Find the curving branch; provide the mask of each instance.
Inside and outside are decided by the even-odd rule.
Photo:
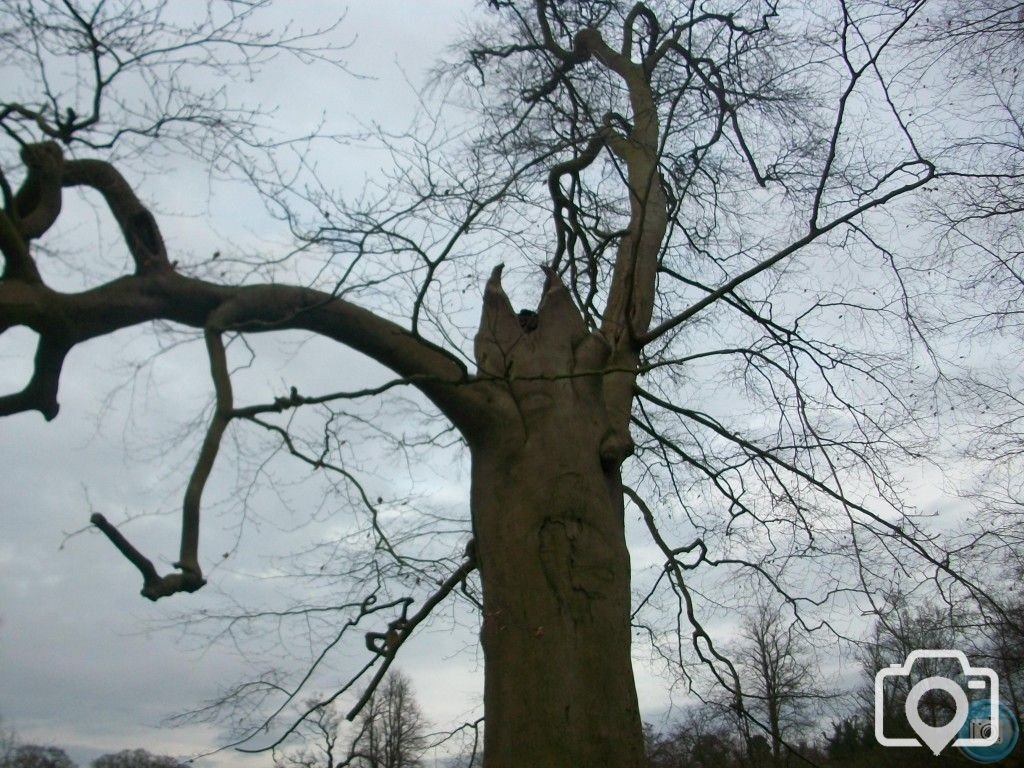
[[[138,198],[129,184],[113,165],[107,162],[93,159],[68,161],[65,165],[62,181],[64,187],[86,186],[102,194],[120,228],[136,266],[136,274],[171,270],[162,236],[154,217]]]
[[[568,250],[570,260],[573,256],[575,241],[580,240],[590,256],[585,230],[579,224],[578,209],[562,189],[561,178],[568,175],[574,182],[578,183],[580,173],[592,164],[609,140],[612,130],[609,117],[605,120],[605,125],[587,144],[578,156],[554,165],[548,175],[548,186],[553,205],[552,212],[556,235],[556,248],[551,260],[551,269],[558,270],[562,258]],[[565,218],[568,213],[568,224]]]
[[[201,570],[198,560],[198,546],[201,497],[218,453],[222,437],[232,418],[233,406],[233,392],[221,332],[209,327],[204,333],[216,395],[213,415],[201,448],[200,453],[186,489],[183,506],[182,535],[179,561],[173,564],[187,574],[192,574],[201,579]]]
[[[40,237],[54,224],[61,210],[61,182],[64,160],[60,147],[53,141],[23,146],[19,155],[27,170],[26,178],[14,198],[14,210],[7,213],[14,213],[17,228],[26,241]]]
[[[101,193],[121,230],[135,262],[135,273],[82,292],[69,294],[55,292],[42,283],[28,253],[28,242],[10,211],[0,212],[0,244],[8,264],[0,284],[0,331],[16,325],[25,325],[43,336],[34,382],[21,394],[0,399],[0,415],[38,409],[51,418],[56,414],[56,384],[62,357],[74,345],[132,325],[162,319],[204,329],[213,313],[222,311],[222,330],[266,331],[298,328],[320,333],[360,351],[416,383],[448,415],[462,425],[472,422],[477,404],[473,394],[452,387],[469,379],[467,369],[457,357],[394,323],[331,294],[302,287],[273,284],[232,288],[185,277],[173,271],[156,219],[140,201],[127,181],[110,163],[92,159],[61,162],[60,148],[50,141],[22,152],[42,169],[42,157],[62,168],[61,187],[85,186]],[[49,226],[59,208],[59,188],[52,185],[43,193],[48,172],[35,171],[13,200],[18,211],[25,210],[33,234]]]
[[[30,241],[39,238],[52,226],[61,210],[61,182],[64,160],[62,151],[54,141],[23,145],[19,153],[26,170],[25,178],[16,194],[12,193],[5,179],[3,184],[4,204],[0,214],[0,249],[6,261],[2,279],[18,280],[37,283],[41,281],[37,267],[29,252]]]
[[[20,280],[24,282],[40,282],[41,278],[34,262],[29,253],[27,243],[16,222],[16,217],[12,215],[13,204],[0,211],[0,252],[5,260],[4,269],[0,279]]]
[[[656,50],[661,32],[660,23],[655,13],[644,2],[637,2],[626,15],[623,24],[623,39],[621,49],[622,55],[629,60],[632,56],[633,46],[637,42],[635,26],[637,19],[642,19],[647,28],[647,39],[640,42],[645,43],[646,54],[641,51],[643,58],[652,53]]]
[[[141,594],[152,601],[180,592],[193,592],[202,587],[205,583],[201,576],[197,578],[189,572],[173,573],[161,577],[152,562],[138,551],[117,528],[100,513],[93,513],[90,518],[90,522],[97,527],[132,564],[142,573],[144,582]]]

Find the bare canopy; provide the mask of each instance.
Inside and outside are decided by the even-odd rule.
[[[915,201],[963,173],[943,126],[914,116],[914,74],[895,61],[898,45],[931,45],[919,33],[926,3],[841,2],[826,10],[785,10],[773,2],[716,3],[491,0],[446,69],[447,96],[473,115],[474,128],[453,141],[438,117],[425,136],[377,136],[396,161],[394,176],[354,200],[340,199],[304,158],[287,168],[280,144],[260,136],[253,118],[198,88],[195,71],[255,71],[276,53],[337,69],[341,61],[317,33],[260,32],[257,3],[215,5],[196,21],[178,22],[166,3],[33,1],[0,11],[0,42],[35,79],[36,93],[0,94],[2,136],[0,332],[22,325],[39,334],[33,374],[25,389],[0,397],[0,416],[30,411],[57,418],[63,361],[74,347],[127,327],[159,321],[195,330],[205,341],[214,405],[181,505],[181,552],[166,575],[99,511],[90,520],[142,574],[142,594],[153,601],[206,584],[199,548],[203,495],[228,428],[244,424],[272,434],[290,455],[356,489],[375,531],[360,600],[336,608],[340,630],[380,620],[364,637],[368,663],[336,695],[370,677],[350,716],[367,703],[410,634],[453,594],[478,607],[485,673],[485,766],[644,766],[644,742],[633,672],[633,630],[646,634],[663,663],[684,680],[701,668],[728,691],[737,710],[769,732],[780,761],[782,732],[777,711],[765,725],[745,703],[737,669],[706,630],[692,581],[708,571],[769,588],[797,627],[830,630],[828,611],[870,606],[896,566],[913,578],[994,605],[963,570],[970,548],[954,549],[917,520],[892,469],[933,451],[936,437],[922,421],[923,393],[953,397],[941,328],[913,284],[912,259],[886,239]],[[405,386],[419,392],[471,456],[470,541],[448,541],[449,555],[425,562],[391,544],[332,423],[337,402],[389,397]],[[298,243],[288,256],[239,254],[222,280],[169,254],[152,206],[136,193],[122,146],[144,153],[161,142],[225,158],[258,189]],[[358,351],[392,371],[394,379],[353,392],[306,396],[298,383],[268,403],[237,402],[227,345],[236,338],[284,331],[306,331]],[[85,191],[116,220],[133,267],[123,275],[66,292],[51,287],[40,251],[71,189]],[[636,583],[627,540],[627,509],[642,518],[659,563]],[[295,434],[286,416],[299,411],[326,415],[320,446]],[[530,276],[544,284],[531,307],[517,311],[508,295]],[[454,289],[467,276],[483,292],[472,332],[461,320],[474,294]],[[46,75],[67,58],[79,62],[73,89]],[[151,91],[150,107],[137,108],[126,90],[137,76]]]

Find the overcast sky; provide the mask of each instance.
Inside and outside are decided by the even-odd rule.
[[[229,647],[154,628],[179,611],[219,605],[222,590],[243,601],[253,576],[266,567],[265,554],[287,555],[278,545],[301,547],[302,536],[318,537],[315,527],[293,537],[266,527],[247,535],[229,563],[211,574],[211,585],[198,593],[152,604],[139,596],[140,576],[100,535],[64,536],[85,526],[91,511],[101,511],[116,522],[131,514],[173,510],[188,471],[188,452],[167,451],[182,424],[201,416],[210,396],[203,351],[194,344],[160,359],[138,379],[126,363],[146,358],[154,347],[148,332],[135,329],[89,343],[72,353],[61,385],[61,417],[47,425],[36,412],[4,419],[0,428],[0,462],[4,468],[3,515],[0,531],[0,719],[26,742],[60,745],[82,764],[102,753],[137,747],[175,755],[191,755],[224,744],[225,734],[209,726],[161,727],[167,717],[198,706],[228,684],[246,679],[254,669]],[[472,6],[471,2],[376,2],[351,5],[342,33],[356,39],[349,58],[353,72],[374,78],[368,81],[340,75],[314,81],[297,70],[269,74],[259,85],[269,105],[277,94],[290,108],[278,116],[282,133],[308,131],[322,111],[349,127],[354,114],[400,128],[416,108],[414,88]],[[453,641],[428,633],[411,645],[400,666],[411,674],[424,709],[435,723],[475,716],[482,677],[474,653],[465,651],[467,636]],[[160,220],[172,248],[201,249],[210,238],[185,214],[198,212],[207,189],[200,174],[191,186],[151,176],[141,181],[141,196],[165,213]],[[289,380],[340,386],[381,376],[370,364],[334,345],[319,350],[320,365],[289,371]],[[133,540],[165,570],[177,549],[178,520],[173,516],[141,518],[126,529]],[[29,374],[33,335],[17,328],[4,336],[0,357],[0,391],[19,390]],[[264,231],[251,197],[211,201],[223,221],[219,235],[233,235],[239,225],[254,240]],[[213,518],[203,524],[203,553],[233,550],[238,534],[234,521]],[[64,233],[90,228],[94,212],[72,200],[61,224]],[[228,752],[199,762],[208,766],[261,766],[270,764],[269,756],[247,757]],[[286,3],[281,10],[309,23],[320,23],[327,3]],[[353,145],[349,159],[354,178],[336,180],[356,192],[360,184],[359,169],[373,164]],[[211,485],[211,499],[231,491],[230,481]],[[282,380],[283,362],[271,363],[267,378]]]
[[[208,492],[201,543],[204,567],[228,554],[210,573],[204,590],[151,604],[139,595],[140,575],[101,535],[85,528],[91,512],[98,511],[115,521],[137,516],[124,530],[165,572],[178,547],[180,494],[201,436],[195,427],[211,397],[204,349],[193,343],[160,354],[150,329],[131,329],[74,349],[62,377],[60,418],[47,425],[36,412],[0,420],[0,466],[4,467],[0,545],[0,719],[24,741],[62,746],[82,764],[103,753],[136,747],[184,757],[225,745],[226,732],[213,726],[166,727],[166,718],[200,706],[228,685],[254,677],[274,656],[272,648],[209,644],[200,632],[167,626],[183,611],[215,610],[229,601],[242,605],[287,605],[294,583],[281,579],[281,558],[345,527],[345,521],[319,514],[312,525],[296,526],[323,503],[314,486],[287,487],[278,497],[263,489],[253,503],[259,513],[243,521],[218,511],[232,508],[239,469],[227,440]],[[348,57],[354,75],[315,79],[293,66],[270,72],[249,90],[285,105],[275,118],[283,134],[308,132],[321,116],[350,128],[357,119],[400,129],[415,115],[417,91],[428,68],[476,9],[470,0],[352,2],[342,31],[355,41]],[[203,173],[187,165],[135,179],[141,198],[155,206],[173,255],[214,249],[224,239],[273,253],[286,242],[250,193],[220,189],[211,200]],[[439,727],[479,716],[483,671],[472,620],[459,616],[457,621],[416,634],[403,651],[400,667],[410,675],[426,716]],[[310,393],[352,388],[383,380],[380,368],[339,346],[319,341],[299,347],[295,336],[276,342],[256,340],[260,363],[251,375],[280,395],[294,382]],[[465,470],[439,473],[426,466],[406,470],[408,481],[392,480],[384,467],[367,481],[372,492],[401,493],[389,483],[412,482],[426,503],[464,517],[468,500]],[[74,242],[82,258],[96,258],[97,275],[113,277],[118,269],[91,231],[103,212],[71,198],[58,226],[65,243]],[[30,374],[33,335],[18,328],[5,334],[0,349],[0,392],[18,391]],[[333,148],[323,167],[340,189],[354,193],[379,159],[357,143]],[[645,718],[657,719],[683,697],[640,663],[636,681]],[[332,656],[313,688],[327,691],[365,660],[365,653]],[[270,765],[268,755],[248,757],[227,750],[197,763],[212,768]],[[327,3],[287,2],[281,11],[318,22]],[[318,650],[289,640],[285,650],[296,665]],[[633,550],[634,566],[655,562],[650,547]],[[208,205],[217,229],[210,232],[201,216]],[[934,490],[921,506],[934,509],[939,497]],[[243,374],[238,401],[248,403]],[[938,487],[924,477],[920,487]],[[132,364],[149,360],[140,372]]]
[[[180,493],[201,435],[194,427],[211,397],[204,350],[194,343],[152,358],[158,347],[149,329],[130,329],[74,349],[62,378],[60,418],[48,424],[35,412],[0,421],[0,465],[4,466],[3,517],[0,530],[0,721],[24,742],[60,746],[82,765],[103,753],[136,748],[180,756],[196,755],[227,743],[225,731],[210,725],[166,726],[168,717],[200,706],[230,684],[252,678],[267,657],[243,658],[230,643],[211,644],[197,633],[166,627],[178,614],[222,606],[224,599],[249,604],[288,600],[287,588],[266,579],[278,567],[272,557],[287,555],[330,533],[330,519],[293,531],[294,518],[264,507],[262,518],[241,529],[237,518],[216,516],[216,509],[233,495],[231,447],[226,446],[207,492],[201,553],[231,552],[231,557],[210,572],[206,589],[153,604],[140,597],[140,574],[86,523],[91,512],[100,511],[116,522],[141,514],[124,529],[134,543],[166,572],[178,545]],[[266,104],[286,104],[276,118],[283,134],[299,134],[315,125],[322,112],[345,127],[370,119],[399,130],[415,116],[417,86],[464,21],[478,11],[469,0],[422,3],[377,0],[351,4],[342,32],[355,40],[348,59],[355,77],[311,78],[295,67],[268,72],[254,87]],[[218,192],[211,200],[203,172],[185,164],[133,179],[143,200],[155,207],[173,256],[217,247],[218,238],[254,244],[271,252],[284,239],[251,194]],[[467,619],[452,636],[446,626],[421,632],[406,646],[399,666],[412,676],[417,697],[431,722],[439,726],[479,717],[483,679],[474,625]],[[260,374],[268,384],[302,382],[305,391],[331,391],[383,379],[379,367],[335,345],[317,342],[296,356],[270,344],[262,351]],[[69,195],[53,242],[73,247],[99,277],[114,277],[122,266],[93,230],[107,213]],[[30,374],[35,335],[21,328],[5,333],[0,351],[0,392],[18,391]],[[338,187],[354,193],[379,159],[357,144],[335,151]],[[464,473],[419,480],[418,488],[439,504],[464,509],[468,499]],[[638,682],[643,709],[652,718],[664,712],[671,698],[664,684],[640,668]],[[270,765],[270,757],[226,751],[196,763],[213,768]],[[318,690],[327,690],[365,660],[364,656],[330,660]],[[309,23],[321,22],[323,3],[286,3],[281,10]],[[296,510],[321,504],[312,488],[291,499]],[[213,214],[213,233],[201,218],[207,205]],[[132,365],[147,360],[151,363],[139,373]]]

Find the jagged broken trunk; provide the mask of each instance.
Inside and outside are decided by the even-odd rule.
[[[536,316],[517,317],[500,286],[500,266],[489,280],[476,354],[481,376],[494,378],[491,418],[472,439],[472,508],[476,552],[485,601],[481,637],[485,658],[485,768],[576,768],[606,766],[629,768],[643,766],[643,742],[630,655],[630,563],[625,541],[619,466],[629,446],[625,425],[611,425],[602,394],[611,347],[597,331],[589,334],[566,289],[550,271]]]

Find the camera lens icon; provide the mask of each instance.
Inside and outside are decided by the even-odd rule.
[[[902,664],[894,664],[878,672],[875,678],[875,736],[880,745],[894,747],[916,747],[924,743],[936,756],[951,743],[956,747],[978,749],[992,746],[999,741],[999,688],[997,674],[989,668],[971,666],[963,652],[954,650],[914,650]],[[948,659],[958,662],[967,688],[984,696],[984,705],[980,699],[971,704],[963,686],[949,677],[933,676],[921,680],[911,687],[906,699],[905,714],[907,722],[918,738],[895,738],[885,736],[884,688],[887,678],[909,677],[915,661],[923,658]],[[919,707],[922,697],[932,691],[943,691],[951,697],[954,705],[953,717],[944,724],[931,725],[921,718]],[[970,715],[972,724],[964,733]],[[987,728],[982,721],[987,719]]]
[[[992,725],[991,720],[985,719],[980,719],[969,722],[970,729],[969,732],[971,738],[982,739],[986,740],[992,737]]]

